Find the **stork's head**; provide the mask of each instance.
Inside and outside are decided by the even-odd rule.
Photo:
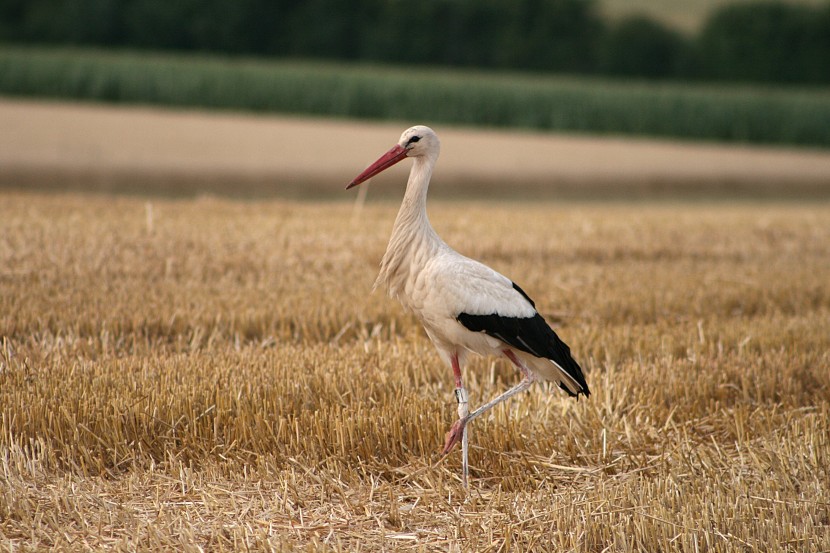
[[[354,179],[345,189],[348,189],[358,185],[408,157],[426,157],[437,158],[440,150],[440,142],[436,134],[431,128],[421,125],[416,125],[403,132],[398,143]]]
[[[431,128],[421,125],[416,125],[403,132],[399,141],[398,145],[406,150],[406,157],[411,157],[428,156],[437,157],[440,149],[440,142],[436,134]]]

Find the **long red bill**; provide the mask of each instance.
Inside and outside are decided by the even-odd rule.
[[[407,150],[400,145],[396,145],[388,151],[356,177],[349,184],[345,189],[349,189],[362,183],[399,162],[405,158],[407,154]]]

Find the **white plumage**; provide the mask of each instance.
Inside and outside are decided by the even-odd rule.
[[[440,238],[430,224],[426,211],[426,198],[432,171],[440,151],[440,143],[436,134],[427,126],[415,126],[405,131],[396,145],[352,181],[347,188],[355,186],[408,157],[414,159],[405,194],[374,286],[382,287],[420,320],[443,360],[454,370],[460,417],[447,435],[443,454],[447,453],[461,440],[463,451],[463,481],[467,483],[467,423],[494,405],[525,389],[536,379],[553,380],[571,396],[590,393],[579,365],[571,358],[569,350],[538,313],[529,297],[509,279],[483,264],[457,253]],[[467,395],[462,383],[461,367],[470,352],[482,355],[506,356],[524,375],[522,382],[472,413],[467,410]]]

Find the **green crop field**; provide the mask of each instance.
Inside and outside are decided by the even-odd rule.
[[[827,552],[830,540],[830,204],[819,202],[482,203],[438,201],[429,204],[432,223],[451,245],[517,279],[585,367],[593,395],[576,403],[552,387],[536,386],[472,424],[472,483],[468,494],[459,483],[459,453],[436,457],[455,414],[453,379],[415,320],[381,294],[369,295],[397,205],[367,203],[358,217],[351,203],[138,198],[112,196],[0,192],[0,550],[113,550],[540,551]],[[489,359],[472,362],[466,373],[473,404],[488,399],[519,380],[511,367]]]
[[[421,120],[454,124],[608,134],[626,134],[708,140],[823,146],[830,146],[830,92],[824,89],[776,88],[630,82],[584,78],[550,77],[522,74],[416,69],[396,69],[372,66],[105,52],[98,51],[1,48],[0,53],[0,94],[176,106],[187,106],[370,119]]]

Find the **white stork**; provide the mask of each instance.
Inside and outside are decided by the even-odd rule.
[[[440,142],[433,130],[425,126],[415,126],[404,131],[398,143],[354,179],[346,188],[356,186],[406,158],[412,158],[413,162],[404,197],[374,287],[385,286],[389,294],[420,320],[443,360],[453,369],[459,418],[447,433],[442,455],[446,455],[461,440],[462,446],[463,484],[468,485],[468,423],[497,404],[526,389],[537,379],[554,381],[570,396],[589,395],[590,391],[579,365],[571,356],[569,348],[547,324],[528,295],[514,282],[483,264],[457,253],[440,238],[430,224],[426,211],[426,198],[431,175],[440,152]],[[468,396],[463,386],[461,369],[469,352],[484,355],[504,356],[512,362],[525,377],[520,383],[472,412],[467,408]]]

